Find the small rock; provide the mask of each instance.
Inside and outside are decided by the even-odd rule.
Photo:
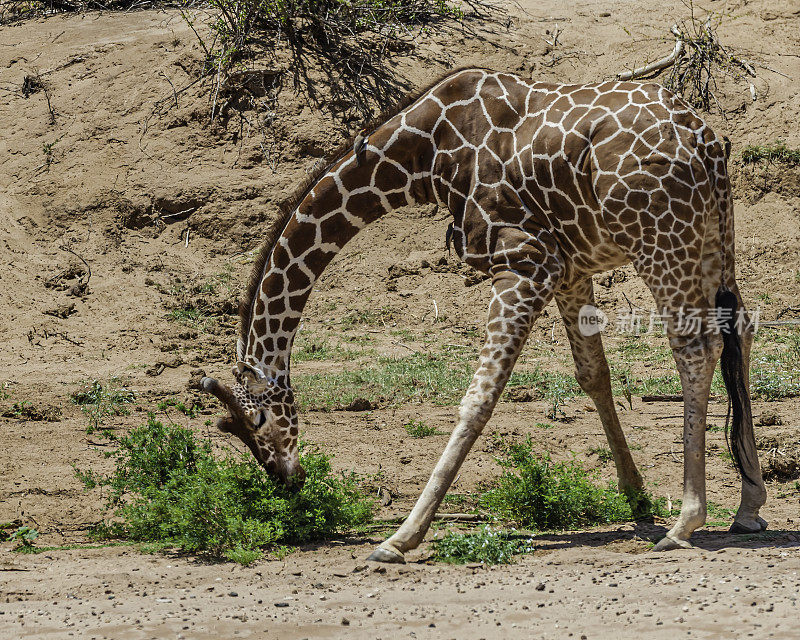
[[[200,381],[206,376],[206,372],[202,369],[197,368],[191,371],[189,380],[186,385],[188,389],[200,390]]]
[[[776,412],[767,410],[762,412],[757,424],[759,426],[778,426],[783,424],[782,419]]]
[[[350,621],[348,618],[344,617],[343,617],[341,621],[341,624],[344,626],[348,626],[350,625]]]
[[[289,607],[289,603],[285,602],[275,602],[274,605],[275,607],[282,608]]]
[[[229,596],[232,597],[238,597],[238,593],[235,591],[231,591],[230,593],[229,591]]]
[[[75,303],[70,303],[61,305],[53,309],[45,310],[43,312],[44,314],[59,318],[64,319],[75,313],[76,313]]]
[[[544,583],[540,583],[536,585],[535,590],[540,591],[544,591],[545,589],[545,585]]]
[[[374,404],[365,398],[355,398],[351,403],[343,408],[347,411],[368,411],[376,408]]]

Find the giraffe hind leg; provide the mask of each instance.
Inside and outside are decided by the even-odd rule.
[[[631,454],[616,411],[612,394],[610,372],[598,326],[580,325],[580,311],[586,305],[594,306],[592,279],[587,278],[569,289],[557,292],[556,299],[568,336],[576,368],[576,381],[592,400],[596,407],[614,459],[617,472],[619,488],[628,501],[635,519],[651,518],[652,505],[645,493],[643,481]]]

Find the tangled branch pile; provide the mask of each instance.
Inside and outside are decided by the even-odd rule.
[[[465,29],[464,19],[469,17],[489,20],[505,14],[505,10],[491,0],[464,0],[456,4],[446,0],[208,0],[214,16],[210,22],[211,42],[207,43],[197,34],[205,51],[207,70],[221,79],[241,69],[264,52],[274,52],[283,46],[289,49],[295,87],[303,89],[312,99],[315,93],[309,71],[323,72],[335,100],[352,105],[364,118],[371,114],[371,103],[382,108],[394,102],[401,88],[394,69],[388,69],[386,63],[393,53],[412,50],[414,36],[455,26]],[[184,10],[184,16],[191,25],[193,18]]]
[[[756,73],[752,64],[734,55],[720,43],[717,33],[720,19],[711,14],[702,22],[693,16],[689,21],[673,25],[670,32],[676,37],[674,50],[666,57],[634,70],[617,74],[618,79],[625,80],[652,77],[667,69],[667,74],[662,82],[664,86],[682,97],[694,107],[708,111],[715,107],[724,115],[725,111],[717,97],[718,78],[729,77],[738,82],[747,75],[755,77]]]
[[[0,24],[8,23],[37,16],[71,12],[120,10],[124,11],[160,7],[177,7],[186,5],[185,0],[0,0]]]

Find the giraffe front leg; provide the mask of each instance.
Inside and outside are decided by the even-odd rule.
[[[459,420],[428,482],[411,513],[396,532],[373,552],[367,559],[382,562],[404,562],[404,553],[420,545],[437,510],[466,456],[488,420],[503,390],[535,319],[551,298],[560,276],[560,265],[547,269],[542,267],[530,278],[515,272],[505,271],[494,274],[486,340],[480,355],[479,365],[459,409]]]
[[[381,562],[404,563],[404,552],[418,547],[422,541],[438,508],[465,458],[491,415],[496,399],[468,392],[460,404],[459,420],[437,465],[411,513],[395,534],[385,541],[369,556],[368,560]],[[469,391],[476,387],[475,382],[478,378],[477,372]]]
[[[707,408],[713,374],[721,349],[721,339],[717,334],[687,336],[672,336],[670,341],[680,377],[684,399],[684,490],[681,511],[677,522],[661,541],[655,545],[654,550],[659,551],[692,547],[689,539],[693,532],[705,523],[707,514],[705,466],[705,439]]]

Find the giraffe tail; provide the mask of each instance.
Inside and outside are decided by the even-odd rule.
[[[725,158],[721,172],[716,165],[707,166],[709,175],[714,177],[722,265],[721,274],[721,283],[716,293],[715,301],[723,343],[720,365],[729,401],[729,406],[725,427],[726,444],[734,464],[744,481],[750,484],[757,484],[754,478],[748,473],[748,469],[758,469],[758,461],[751,459],[757,454],[749,447],[745,446],[746,438],[754,439],[751,400],[747,380],[740,330],[739,300],[735,292],[728,287],[735,285],[734,252],[733,204],[729,175],[727,171],[727,161],[730,156],[731,145],[729,139],[716,140]]]
[[[723,347],[721,358],[721,368],[723,379],[729,397],[729,407],[725,428],[726,442],[733,461],[744,481],[755,485],[757,481],[748,474],[747,469],[757,468],[757,461],[750,459],[754,454],[745,444],[745,435],[753,430],[753,423],[751,403],[744,363],[741,338],[736,322],[738,306],[737,296],[723,284],[717,291],[715,302],[719,318],[724,319],[721,328]]]

